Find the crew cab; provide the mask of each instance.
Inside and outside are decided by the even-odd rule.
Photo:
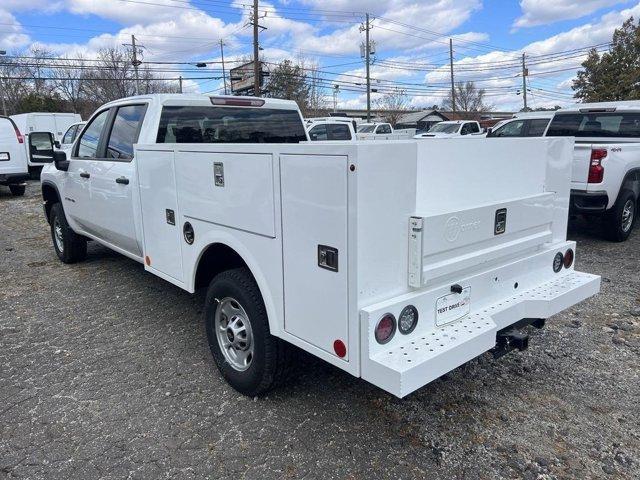
[[[460,140],[365,142],[309,142],[297,104],[289,101],[246,97],[211,97],[203,95],[150,95],[122,99],[99,108],[76,141],[69,157],[57,150],[42,173],[42,194],[55,252],[61,261],[72,264],[87,256],[87,240],[94,240],[143,264],[145,270],[188,292],[207,287],[203,318],[212,355],[223,377],[238,391],[250,396],[262,394],[284,378],[291,344],[401,397],[489,350],[496,356],[528,347],[527,324],[541,328],[547,318],[598,292],[600,277],[574,270],[575,243],[565,240],[573,139],[506,139],[501,142],[471,142]]]
[[[13,196],[20,196],[24,195],[26,187],[25,181],[29,179],[29,176],[26,152],[24,148],[24,138],[14,121],[10,117],[0,116],[0,185],[4,186],[8,186]]]
[[[541,112],[534,112],[518,113],[511,119],[501,121],[489,130],[486,136],[490,138],[523,137],[539,137],[543,136],[556,111],[543,111]]]
[[[455,121],[443,121],[436,124],[431,127],[428,132],[419,134],[414,136],[415,139],[436,138],[448,138],[472,135],[481,136],[483,132],[478,121],[471,121],[457,120]]]
[[[567,136],[575,137],[575,145],[572,174],[570,208],[571,214],[589,217],[603,217],[604,232],[611,241],[625,241],[631,233],[636,222],[640,192],[640,101],[626,101],[624,102],[586,103],[563,108],[557,111],[546,132],[546,137],[556,137]]]

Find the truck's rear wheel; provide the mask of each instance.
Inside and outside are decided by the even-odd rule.
[[[9,185],[9,188],[13,196],[22,196],[25,194],[26,186],[24,185]]]
[[[87,242],[85,238],[75,233],[67,223],[63,208],[59,202],[52,206],[50,214],[50,222],[51,234],[54,248],[59,259],[65,263],[75,263],[85,259],[87,252]]]
[[[289,348],[284,342],[270,334],[267,313],[259,289],[250,272],[245,267],[221,272],[212,280],[207,293],[204,315],[209,346],[216,364],[226,381],[235,389],[241,393],[250,396],[255,396],[263,394],[282,381],[286,376],[289,359]]]
[[[613,208],[606,214],[605,221],[605,233],[610,240],[620,242],[627,240],[632,230],[635,223],[636,213],[636,199],[634,193],[629,190],[623,190],[620,194]]]

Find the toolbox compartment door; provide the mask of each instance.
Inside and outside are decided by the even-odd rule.
[[[334,341],[339,340],[348,345],[347,227],[348,222],[347,191],[347,157],[341,156],[282,154],[280,158],[283,245],[285,331],[334,355]],[[319,266],[319,246],[325,246],[337,251],[337,271]]]

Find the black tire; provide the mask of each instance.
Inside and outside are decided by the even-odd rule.
[[[637,215],[636,209],[637,205],[637,200],[633,192],[625,189],[621,191],[616,203],[612,209],[605,214],[604,222],[605,234],[609,240],[617,242],[622,242],[627,240],[633,229]],[[628,217],[628,209],[631,208],[631,218],[629,222]]]
[[[290,366],[291,349],[286,343],[270,334],[267,313],[258,287],[248,268],[238,268],[220,273],[212,280],[208,289],[205,303],[204,318],[209,346],[215,362],[225,380],[237,391],[248,396],[260,396],[286,380]],[[225,356],[216,334],[216,313],[222,299],[234,299],[245,310],[252,334],[253,354],[247,368],[241,371],[234,367]]]
[[[9,188],[13,196],[22,196],[25,194],[26,186],[24,185],[9,185]]]
[[[87,242],[85,238],[75,233],[68,224],[65,215],[62,205],[56,202],[52,207],[50,213],[50,227],[52,240],[56,254],[61,261],[68,264],[79,262],[85,260],[87,253]],[[60,227],[60,232],[62,239],[56,240],[56,229]]]

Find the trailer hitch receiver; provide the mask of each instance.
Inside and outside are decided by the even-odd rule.
[[[495,359],[499,358],[516,349],[520,351],[524,351],[528,348],[529,340],[529,335],[526,333],[512,328],[510,329],[506,329],[498,332],[496,339],[496,346],[491,351]]]

